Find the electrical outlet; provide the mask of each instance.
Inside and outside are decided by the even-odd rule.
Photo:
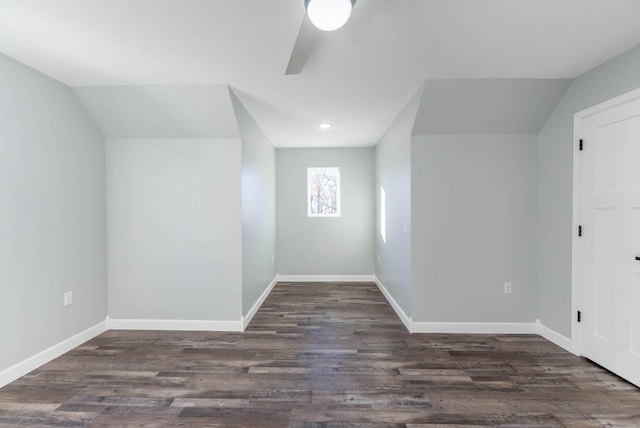
[[[72,291],[69,291],[64,293],[64,305],[67,306],[72,304],[73,302],[73,298]]]
[[[510,282],[505,282],[504,285],[504,293],[507,294],[512,294],[512,283]]]
[[[377,256],[377,262],[380,263],[381,258],[379,254]]]

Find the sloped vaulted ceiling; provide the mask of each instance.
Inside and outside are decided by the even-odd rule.
[[[441,134],[514,134],[535,133],[539,131],[570,85],[572,79],[450,79],[446,80],[427,80],[424,85],[420,104],[413,130],[413,135]]]
[[[217,139],[240,138],[239,132],[231,99],[229,89],[226,85],[153,86],[132,85],[134,86],[105,86],[73,88],[73,91],[87,110],[105,138],[112,139],[155,139],[178,138],[184,139],[213,138]]]
[[[228,85],[238,90],[238,97],[272,142],[279,147],[363,146],[376,144],[410,97],[425,80],[497,78],[549,79],[574,78],[640,43],[640,0],[358,0],[350,20],[342,29],[323,35],[301,75],[283,75],[305,12],[303,0],[1,0],[0,5],[0,52],[72,87],[111,85]],[[167,136],[185,119],[180,111],[173,111],[179,120],[169,121],[154,132]],[[323,120],[335,125],[328,133],[317,127]]]

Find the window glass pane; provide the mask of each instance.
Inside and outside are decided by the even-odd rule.
[[[308,185],[308,216],[324,217],[329,216],[340,216],[340,177],[339,168],[335,167],[324,167],[322,168],[308,168],[307,187]]]

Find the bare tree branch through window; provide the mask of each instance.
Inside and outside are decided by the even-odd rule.
[[[314,216],[318,217],[327,216],[340,216],[340,177],[339,168],[335,167],[325,167],[321,168],[308,168],[307,187],[308,185],[308,216]]]

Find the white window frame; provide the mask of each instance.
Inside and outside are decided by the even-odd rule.
[[[341,190],[340,167],[309,167],[307,170],[307,213],[308,217],[341,217]],[[311,198],[312,195],[310,183],[313,172],[322,172],[327,171],[335,172],[336,176],[336,213],[312,213]]]

